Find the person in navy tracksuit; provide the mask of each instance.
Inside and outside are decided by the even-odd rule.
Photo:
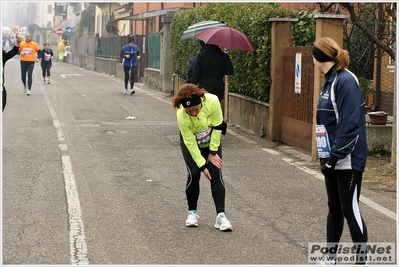
[[[350,60],[348,52],[344,50],[331,38],[325,37],[316,41],[313,48],[313,61],[319,72],[325,76],[325,81],[321,88],[321,92],[317,108],[317,128],[322,129],[320,132],[326,131],[325,138],[328,142],[317,142],[321,166],[325,179],[329,210],[327,220],[327,242],[330,247],[339,243],[343,230],[345,218],[354,244],[363,248],[367,246],[368,237],[366,225],[360,213],[359,206],[359,200],[363,173],[365,168],[368,150],[366,137],[365,104],[363,93],[356,76],[347,69]],[[366,264],[365,258],[358,254],[357,264]],[[331,263],[336,263],[336,255],[332,254],[328,255]]]
[[[134,87],[136,68],[138,64],[138,60],[140,59],[140,54],[139,47],[134,43],[134,39],[130,38],[127,44],[122,47],[121,55],[120,55],[123,60],[122,62],[123,64],[125,76],[124,80],[125,84],[124,94],[126,94],[129,80],[130,78],[130,93],[132,96],[135,92]]]

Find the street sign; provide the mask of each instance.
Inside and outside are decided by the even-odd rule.
[[[302,59],[302,53],[296,53],[295,71],[295,87],[294,89],[296,94],[301,94],[301,71],[302,65],[301,67]]]
[[[65,34],[70,35],[71,35],[73,30],[72,28],[73,27],[67,26],[64,31],[65,31]]]
[[[56,31],[57,35],[62,36],[63,32],[63,29],[62,28],[58,28]]]

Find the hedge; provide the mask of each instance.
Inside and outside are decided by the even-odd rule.
[[[267,102],[268,100],[271,81],[270,76],[271,25],[268,18],[297,18],[305,21],[298,24],[299,28],[294,35],[296,40],[292,40],[294,45],[303,45],[314,42],[314,34],[311,30],[314,24],[311,23],[312,16],[307,13],[297,13],[280,8],[278,3],[259,3],[255,2],[247,3],[216,3],[211,3],[195,8],[182,10],[176,13],[171,24],[171,36],[173,67],[173,71],[181,77],[185,78],[189,59],[200,51],[199,40],[195,39],[191,40],[179,41],[182,34],[187,27],[200,21],[213,20],[219,21],[224,23],[229,27],[236,29],[244,33],[252,40],[256,47],[253,52],[238,50],[226,52],[230,57],[234,67],[234,75],[229,76],[229,91],[249,96]]]

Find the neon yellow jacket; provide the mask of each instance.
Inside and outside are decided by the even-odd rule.
[[[65,43],[63,42],[65,42],[63,38],[58,44],[58,51],[60,52],[64,52],[65,50]]]
[[[217,151],[219,147],[221,138],[221,130],[212,129],[210,137],[208,137],[206,141],[197,141],[196,133],[197,134],[220,125],[223,121],[223,117],[220,102],[217,96],[209,93],[205,93],[205,100],[202,98],[202,107],[197,116],[191,116],[185,112],[185,110],[181,105],[177,112],[177,120],[179,128],[183,138],[184,143],[189,151],[193,159],[199,168],[203,167],[206,163],[206,159],[201,154],[200,148],[209,147],[211,151]]]

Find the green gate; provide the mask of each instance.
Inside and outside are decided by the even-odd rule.
[[[161,49],[160,44],[161,44],[160,37],[160,33],[156,32],[152,33],[148,33],[148,49],[147,53],[148,59],[148,68],[152,68],[160,70],[160,53]]]

